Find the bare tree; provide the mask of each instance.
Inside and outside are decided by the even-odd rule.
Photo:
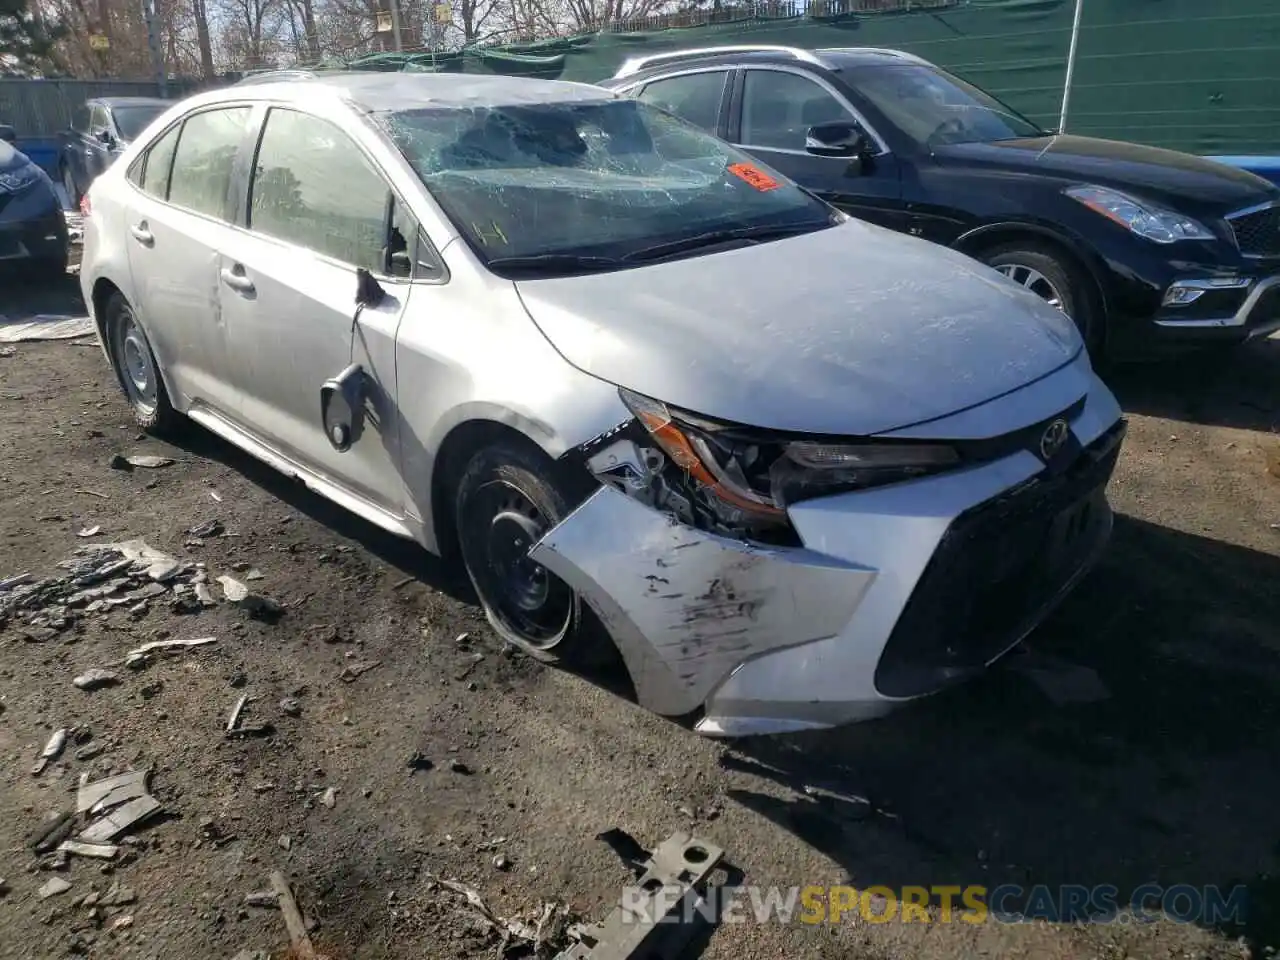
[[[192,0],[192,14],[199,52],[200,70],[201,76],[207,80],[214,78],[214,66],[208,14],[205,0]]]
[[[248,70],[260,69],[274,65],[278,46],[277,30],[284,24],[287,13],[283,0],[221,0],[220,10],[227,19],[220,39],[224,55],[232,67]]]

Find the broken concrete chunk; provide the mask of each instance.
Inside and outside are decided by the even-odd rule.
[[[295,717],[300,716],[302,708],[298,700],[294,698],[285,698],[281,700],[279,705],[281,712],[288,716]]]
[[[210,589],[206,583],[198,583],[194,585],[194,591],[196,598],[201,605],[206,608],[216,606],[216,601]]]
[[[164,584],[157,582],[151,582],[142,587],[128,593],[124,598],[127,602],[135,603],[164,595],[168,591]]]
[[[103,750],[103,746],[98,743],[92,743],[75,751],[74,757],[78,761],[83,762],[97,757]]]
[[[234,578],[224,575],[217,578],[218,582],[222,585],[224,596],[227,600],[234,603],[238,603],[246,599],[249,595],[249,590],[247,586]]]
[[[73,679],[73,684],[78,688],[87,692],[120,683],[120,679],[118,675],[110,671],[102,669],[91,669]]]
[[[61,755],[67,741],[67,730],[63,728],[56,731],[48,740],[32,770],[32,774],[38,776],[47,766],[51,762]]]
[[[136,455],[125,457],[117,453],[110,462],[110,466],[114,469],[129,470],[133,468],[156,469],[172,465],[175,461],[170,458],[151,455]]]
[[[208,538],[217,536],[223,532],[223,525],[221,521],[215,518],[213,518],[202,522],[188,529],[187,533],[191,536],[199,538]]]
[[[176,560],[168,558],[162,560],[158,560],[150,565],[146,572],[147,576],[155,582],[164,583],[170,581],[182,571],[182,564]]]
[[[365,673],[366,673],[382,665],[380,661],[367,661],[363,662],[355,662],[347,664],[340,673],[339,679],[345,682],[349,683],[353,682]]]
[[[53,851],[61,842],[67,838],[76,825],[72,814],[67,812],[57,812],[48,817],[36,830],[32,838],[32,846],[37,854],[44,854]]]
[[[131,651],[126,655],[130,658],[146,655],[154,651],[169,652],[175,652],[184,649],[208,645],[216,642],[216,637],[203,637],[201,638],[179,639],[168,639],[149,642]]]
[[[248,612],[251,616],[263,619],[271,619],[283,613],[283,607],[275,601],[263,595],[253,592],[243,582],[226,575],[217,578],[226,599]]]
[[[64,893],[71,888],[71,883],[59,877],[52,877],[43,885],[39,889],[37,895],[42,900]]]
[[[277,894],[271,890],[265,890],[252,892],[246,895],[244,903],[248,906],[262,908],[275,909],[279,907],[279,899]]]
[[[81,538],[89,538],[97,535],[101,532],[101,528],[99,525],[89,526],[78,531],[76,535]]]
[[[336,806],[336,788],[330,787],[325,790],[319,801],[327,808],[332,809]]]
[[[137,899],[135,892],[131,888],[121,885],[117,880],[100,899],[98,905],[103,907],[124,906],[135,903]]]
[[[148,794],[125,803],[96,821],[78,835],[78,839],[87,843],[104,843],[114,839],[125,831],[150,817],[162,809],[161,804]]]

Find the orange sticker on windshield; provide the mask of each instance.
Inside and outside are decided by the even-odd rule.
[[[727,170],[761,192],[775,189],[781,186],[779,182],[765,173],[757,167],[748,163],[738,163],[727,166]]]

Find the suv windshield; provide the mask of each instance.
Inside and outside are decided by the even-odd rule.
[[[122,138],[127,141],[132,141],[162,112],[166,109],[166,105],[116,105],[112,111],[116,126]]]
[[[463,108],[431,108],[382,115],[382,124],[462,235],[493,272],[506,276],[544,276],[616,269],[652,260],[691,255],[719,244],[759,242],[822,228],[836,222],[833,209],[729,145],[656,108],[628,99]]]
[[[981,89],[934,68],[923,65],[896,65],[858,68],[850,72],[850,84],[877,108],[895,125],[919,144],[928,147],[957,143],[984,142],[1043,136],[1045,131]]]

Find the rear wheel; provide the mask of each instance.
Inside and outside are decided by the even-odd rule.
[[[580,598],[565,582],[527,556],[532,547],[570,512],[571,506],[555,480],[546,457],[518,441],[503,439],[476,452],[457,484],[455,501],[457,534],[463,561],[491,626],[503,639],[544,662],[569,661],[580,664],[599,664],[609,644],[597,631],[598,623],[584,612]]]
[[[1051,305],[1065,312],[1075,322],[1091,353],[1097,355],[1103,344],[1101,312],[1095,305],[1095,297],[1088,278],[1074,262],[1053,248],[1030,241],[1018,241],[987,250],[979,258],[1022,286],[1035,293]]]
[[[130,305],[120,293],[111,294],[105,308],[106,329],[111,357],[118,377],[139,426],[153,433],[162,434],[174,431],[184,420],[171,404],[152,348]]]

